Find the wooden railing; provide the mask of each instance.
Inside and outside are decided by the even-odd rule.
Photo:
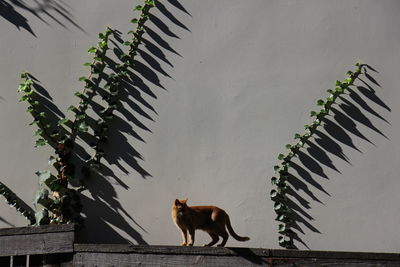
[[[75,225],[49,225],[45,226],[0,229],[0,266],[115,266],[205,266],[209,267],[218,266],[329,266],[400,266],[400,254],[396,253],[335,252],[329,251],[308,251],[252,248],[188,247],[166,246],[138,246],[126,244],[87,244],[75,243],[77,233]]]

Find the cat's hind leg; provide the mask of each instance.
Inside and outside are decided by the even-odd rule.
[[[224,247],[227,241],[229,236],[224,226],[222,229],[221,227],[218,227],[218,229],[217,234],[223,238],[222,242],[216,246],[223,247]]]
[[[214,233],[216,232],[211,231],[207,231],[207,233],[211,236],[212,240],[210,243],[203,245],[206,246],[212,246],[216,244],[219,240],[219,238],[218,234]]]

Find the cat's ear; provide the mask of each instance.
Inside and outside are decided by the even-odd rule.
[[[182,199],[182,203],[186,204],[188,200],[187,196],[183,201]]]
[[[175,203],[174,201],[175,206],[181,205],[180,201],[177,199],[175,199]]]

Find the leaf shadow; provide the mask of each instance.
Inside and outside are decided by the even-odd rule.
[[[144,158],[141,152],[137,149],[135,144],[145,144],[147,136],[152,134],[152,126],[156,121],[158,114],[154,104],[158,98],[159,93],[167,90],[161,82],[160,75],[172,79],[167,70],[173,67],[166,55],[170,51],[176,56],[181,56],[172,47],[164,36],[170,37],[172,30],[163,22],[165,18],[159,17],[155,24],[146,26],[143,41],[134,60],[134,67],[127,70],[128,77],[122,80],[119,97],[119,104],[113,120],[109,126],[109,133],[108,140],[100,146],[104,153],[104,164],[85,181],[80,182],[86,189],[82,200],[84,208],[83,212],[87,218],[86,221],[87,229],[83,229],[82,235],[85,242],[119,243],[133,241],[138,244],[147,244],[141,233],[147,233],[145,229],[137,223],[119,201],[116,188],[120,187],[126,190],[133,190],[126,179],[138,176],[145,180],[152,177],[151,171],[143,167]],[[121,32],[115,31],[111,39],[110,55],[106,58],[107,68],[106,73],[115,73],[127,48],[123,45],[126,38]],[[90,104],[97,115],[104,106],[104,101],[95,98]],[[82,165],[84,160],[89,154],[83,147],[75,159]],[[175,6],[164,4],[162,14],[172,16]],[[93,136],[81,137],[86,145],[90,144]],[[106,97],[105,89],[99,88],[102,98]],[[126,239],[118,231],[124,231],[130,238]],[[102,75],[103,83],[107,83],[107,75]],[[94,234],[100,232],[107,234],[101,236]],[[176,20],[174,26],[181,27]],[[125,178],[119,177],[121,173]]]
[[[0,17],[2,17],[10,23],[14,25],[19,30],[22,28],[37,38],[30,24],[28,19],[24,13],[31,14],[42,22],[49,26],[54,22],[63,28],[68,29],[68,25],[71,25],[82,32],[86,33],[84,29],[73,19],[73,15],[70,6],[64,2],[59,0],[37,0],[33,1],[15,0],[0,0]]]

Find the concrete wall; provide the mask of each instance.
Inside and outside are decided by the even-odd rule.
[[[395,0],[279,1],[250,0],[185,1],[167,0],[152,10],[154,17],[148,25],[152,32],[144,36],[148,44],[143,47],[136,74],[141,83],[124,101],[124,107],[112,129],[114,134],[108,148],[105,164],[110,168],[107,174],[92,179],[83,199],[87,220],[81,238],[89,242],[121,242],[127,239],[134,244],[172,245],[181,243],[180,235],[170,218],[170,206],[175,198],[189,197],[189,205],[211,204],[223,207],[230,215],[236,232],[252,237],[249,242],[239,243],[231,238],[226,245],[276,248],[278,236],[272,202],[269,198],[270,182],[277,155],[285,151],[284,144],[293,143],[293,133],[303,132],[303,125],[310,122],[309,111],[315,109],[316,100],[327,96],[326,89],[331,88],[358,59],[369,64],[380,73],[368,72],[380,85],[364,76],[352,94],[347,96],[321,132],[299,159],[291,183],[295,193],[291,195],[300,226],[298,247],[316,249],[397,252],[400,242],[398,228],[399,178],[400,117],[396,106],[400,99],[399,81],[400,2]],[[88,72],[82,64],[88,60],[87,48],[96,43],[97,35],[108,24],[124,33],[130,30],[131,7],[140,2],[123,0],[115,1],[97,0],[45,1],[43,6],[28,5],[28,1],[0,0],[0,123],[0,158],[1,180],[30,204],[38,183],[34,172],[46,168],[51,149],[34,149],[33,128],[26,125],[31,121],[23,103],[18,103],[19,71],[31,71],[48,93],[48,99],[64,114],[69,105],[78,103],[73,93],[82,86],[76,79]],[[27,222],[7,205],[0,205],[0,227],[23,226]],[[196,244],[207,243],[209,236],[198,232]]]

